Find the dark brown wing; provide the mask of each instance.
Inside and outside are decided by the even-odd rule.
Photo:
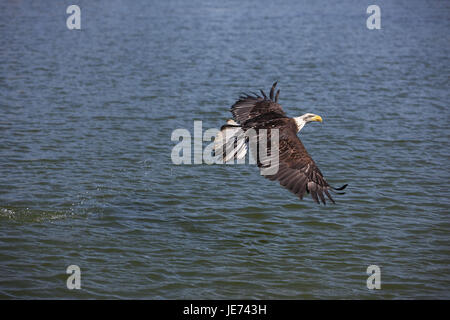
[[[298,137],[293,126],[285,126],[279,129],[280,140],[279,141],[279,169],[277,173],[272,175],[266,175],[265,177],[271,180],[275,180],[279,181],[281,185],[295,194],[302,200],[305,193],[310,193],[313,199],[318,203],[326,204],[325,195],[334,203],[335,202],[328,191],[332,188],[325,180],[322,174],[311,157],[310,157],[302,143]]]
[[[281,116],[286,116],[286,115],[281,106],[282,105],[277,104],[280,90],[278,90],[274,98],[274,93],[277,82],[275,82],[272,87],[268,98],[265,93],[261,90],[262,97],[257,94],[249,95],[245,95],[241,96],[239,100],[235,102],[231,108],[231,113],[233,114],[234,120],[240,124],[244,124],[245,122],[263,114],[271,112],[271,113],[275,113]]]

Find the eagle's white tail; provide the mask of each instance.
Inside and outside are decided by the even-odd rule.
[[[240,125],[233,120],[229,119],[226,124],[222,126],[215,139],[214,149],[214,153],[218,158],[218,162],[227,162],[233,159],[240,159],[244,158],[247,152],[247,146],[245,134]]]

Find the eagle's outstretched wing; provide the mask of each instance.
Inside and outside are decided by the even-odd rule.
[[[231,108],[231,112],[236,122],[242,125],[247,121],[267,113],[274,113],[280,116],[286,116],[286,115],[281,106],[277,103],[280,91],[279,89],[274,97],[274,93],[277,82],[275,82],[272,87],[270,92],[269,99],[266,95],[261,89],[262,96],[257,94],[253,93],[253,96],[249,95],[242,95],[239,100],[234,103]]]
[[[305,193],[310,193],[313,199],[318,203],[326,204],[325,195],[334,203],[335,203],[329,192],[331,190],[343,190],[347,185],[338,188],[334,188],[329,185],[324,178],[323,175],[313,160],[307,152],[304,146],[298,137],[292,126],[287,126],[280,129],[279,136],[279,168],[277,173],[272,175],[265,175],[266,178],[279,181],[280,185],[288,189],[302,199]]]

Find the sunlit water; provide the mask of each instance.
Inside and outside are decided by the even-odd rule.
[[[0,8],[0,298],[271,298],[275,299],[332,298],[450,298],[449,193],[449,75],[450,6],[446,1],[376,1],[381,9],[381,30],[367,30],[366,23],[368,2],[360,1],[217,1],[156,1],[76,1],[81,8],[81,31],[66,29],[67,3],[59,1],[1,1]],[[349,183],[346,196],[336,196],[337,205],[318,206],[309,197],[301,201],[274,182],[264,179],[253,165],[173,165],[171,161],[171,132],[182,127],[193,133],[194,120],[203,120],[203,129],[218,128],[230,115],[228,109],[242,91],[268,90],[274,80],[279,80],[281,104],[291,117],[311,111],[324,117],[324,124],[308,124],[299,136],[329,182],[334,185]],[[81,268],[81,290],[66,289],[66,267],[75,264]],[[373,263],[381,268],[382,290],[368,290],[366,268]]]

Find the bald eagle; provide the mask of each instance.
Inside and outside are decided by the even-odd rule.
[[[335,202],[331,196],[330,191],[340,195],[345,192],[336,192],[346,188],[347,184],[339,188],[333,188],[327,183],[318,167],[308,153],[297,135],[300,130],[309,122],[323,122],[321,117],[311,113],[307,113],[299,117],[289,118],[278,103],[280,89],[275,93],[276,81],[270,91],[269,97],[260,89],[262,96],[255,93],[242,95],[230,108],[234,119],[229,119],[216,136],[214,148],[214,154],[224,162],[234,159],[242,159],[247,152],[248,139],[241,139],[248,130],[252,129],[259,133],[263,128],[270,133],[272,129],[278,129],[278,170],[275,174],[262,175],[273,181],[277,180],[284,187],[302,199],[305,193],[309,193],[315,202],[326,204],[325,194],[334,204]],[[259,158],[256,162],[260,169],[264,167],[264,163]],[[230,143],[234,147],[232,152],[227,152]],[[266,147],[270,149],[270,144]]]

